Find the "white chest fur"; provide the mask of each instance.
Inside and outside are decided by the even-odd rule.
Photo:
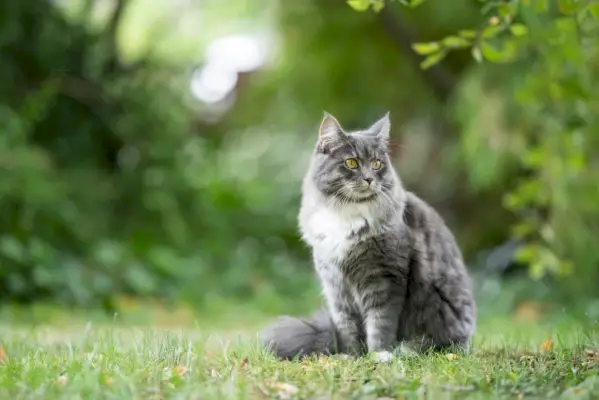
[[[347,205],[339,209],[334,209],[324,204],[315,205],[311,209],[303,211],[300,215],[300,226],[304,240],[313,248],[314,253],[318,258],[336,262],[342,260],[358,239],[356,234],[367,226],[371,229],[375,229],[378,224],[374,208],[369,204],[359,204]]]

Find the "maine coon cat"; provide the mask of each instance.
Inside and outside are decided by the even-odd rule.
[[[439,215],[421,199],[404,188],[390,161],[388,150],[390,119],[388,114],[366,130],[346,132],[332,115],[325,113],[309,170],[303,182],[299,225],[303,239],[312,249],[314,265],[321,283],[327,307],[308,319],[281,317],[263,332],[263,342],[282,359],[317,353],[342,353],[358,355],[373,351],[379,360],[389,360],[397,347],[418,351],[447,348],[451,346],[468,347],[476,326],[476,314],[470,279],[454,237]]]

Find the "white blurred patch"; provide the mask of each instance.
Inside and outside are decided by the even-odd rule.
[[[193,73],[191,84],[191,90],[193,95],[202,102],[209,105],[217,104],[228,98],[234,92],[238,79],[238,74],[251,72],[260,68],[265,64],[272,53],[272,35],[266,34],[237,34],[219,38],[210,44],[206,50],[205,57],[205,64]]]

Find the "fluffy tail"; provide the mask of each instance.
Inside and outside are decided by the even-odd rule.
[[[326,310],[320,310],[310,318],[303,319],[286,316],[280,317],[262,332],[262,341],[263,345],[275,353],[277,357],[284,359],[291,359],[298,357],[316,354],[335,354],[340,352],[338,336],[331,320]]]

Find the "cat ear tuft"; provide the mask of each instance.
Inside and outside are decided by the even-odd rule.
[[[390,112],[387,112],[384,116],[373,124],[369,129],[370,132],[380,138],[386,140],[389,138],[391,125],[390,116]]]
[[[328,137],[339,134],[344,131],[336,118],[329,113],[325,111],[324,114],[323,119],[320,126],[319,134],[320,138]]]
[[[322,152],[326,153],[329,145],[338,141],[343,140],[346,134],[344,133],[343,129],[337,120],[337,119],[327,112],[324,112],[324,116],[320,126],[318,145],[318,150]]]

